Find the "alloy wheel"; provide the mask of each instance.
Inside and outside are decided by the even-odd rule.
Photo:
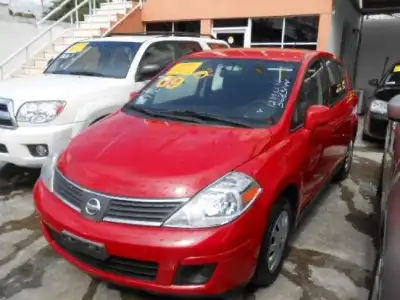
[[[267,256],[268,268],[271,273],[275,272],[281,261],[284,253],[290,229],[290,220],[289,213],[285,210],[283,210],[275,221],[269,241],[268,251],[267,252]]]

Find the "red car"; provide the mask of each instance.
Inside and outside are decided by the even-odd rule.
[[[304,210],[331,179],[342,180],[349,174],[358,121],[355,111],[357,99],[343,64],[330,53],[276,49],[218,49],[210,51],[194,53],[174,63],[152,80],[119,111],[77,137],[62,151],[47,162],[34,189],[34,199],[41,218],[43,233],[53,248],[69,261],[91,275],[118,284],[162,294],[211,296],[224,294],[249,283],[262,286],[272,284],[279,273],[287,250],[288,237],[298,223]],[[142,66],[142,72],[154,70],[157,65]]]

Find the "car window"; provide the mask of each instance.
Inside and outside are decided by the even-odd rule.
[[[79,42],[74,44],[67,49],[53,61],[44,73],[51,74],[75,75],[120,78],[125,78],[131,66],[133,60],[137,52],[141,45],[141,43],[126,42]]]
[[[327,75],[326,70],[322,61],[318,60],[311,65],[308,69],[305,75],[300,91],[299,96],[297,100],[295,112],[292,121],[292,128],[296,128],[301,126],[304,124],[307,110],[312,105],[324,105],[329,97],[329,84]]]
[[[208,43],[208,46],[212,49],[221,49],[228,48],[230,47],[226,44],[218,43]]]
[[[346,79],[346,73],[344,67],[339,62],[332,60],[327,60],[326,63],[327,68],[330,82],[330,88],[331,90],[330,95],[330,99],[327,105],[331,106],[335,104],[342,99],[346,94],[348,90]]]
[[[143,55],[139,64],[140,67],[147,65],[156,64],[163,68],[169,65],[172,61],[176,59],[176,55],[174,47],[172,44],[165,41],[166,42],[157,42],[150,45],[145,51]]]
[[[384,80],[383,85],[388,86],[399,86],[400,84],[400,65],[395,65],[392,70],[389,71],[385,79]]]
[[[180,42],[176,42],[176,53],[177,58],[179,58],[194,52],[202,51],[202,49],[199,43],[194,41],[178,41]]]
[[[216,115],[245,122],[254,127],[263,127],[273,124],[279,120],[284,110],[298,71],[299,63],[295,62],[261,60],[253,59],[206,58],[192,59],[193,58],[180,61],[167,70],[144,89],[134,102],[127,105],[140,106],[150,109],[163,111],[168,110],[188,110]]]

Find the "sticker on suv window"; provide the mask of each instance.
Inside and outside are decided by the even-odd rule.
[[[86,42],[79,42],[81,43],[77,43],[73,45],[68,49],[67,50],[66,52],[69,53],[79,53],[86,49],[86,47],[90,44]]]
[[[167,73],[169,75],[191,75],[204,63],[200,62],[194,62],[190,63],[179,63],[172,67]]]

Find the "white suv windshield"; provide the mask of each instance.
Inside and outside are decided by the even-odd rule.
[[[132,62],[142,43],[126,42],[94,41],[96,42],[80,42],[76,43],[71,46],[55,59],[45,71],[44,73],[51,74],[62,74],[73,75],[92,76],[118,78],[124,78],[126,77]]]

